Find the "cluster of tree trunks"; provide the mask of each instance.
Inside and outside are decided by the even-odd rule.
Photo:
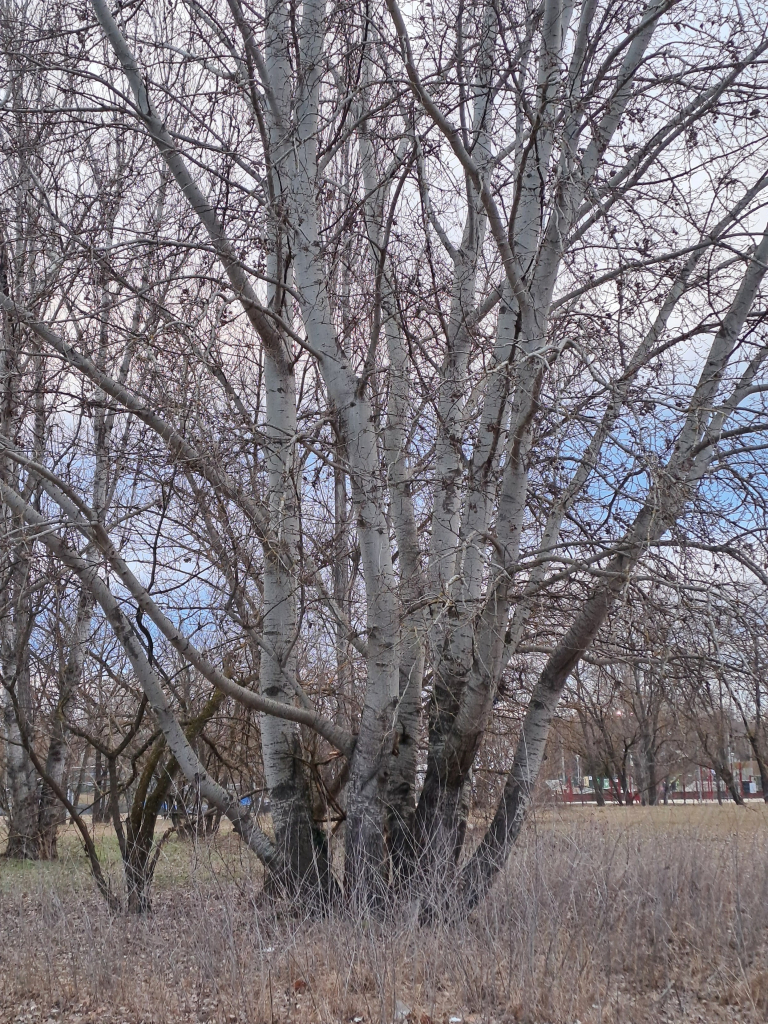
[[[21,5],[6,18],[13,239],[3,237],[0,495],[3,519],[1,647],[11,856],[54,856],[62,805],[88,834],[65,789],[66,750],[93,632],[107,625],[141,701],[116,746],[91,736],[101,768],[93,819],[109,814],[121,845],[130,910],[145,911],[157,856],[156,821],[177,777],[226,819],[265,865],[274,892],[375,905],[406,890],[420,894],[429,913],[476,906],[502,869],[524,824],[565,685],[605,631],[647,555],[683,532],[691,508],[717,532],[728,528],[699,496],[740,439],[760,431],[767,347],[762,340],[768,237],[760,210],[768,173],[748,145],[739,179],[730,151],[712,157],[713,213],[698,224],[657,179],[668,163],[694,193],[696,140],[762,71],[768,40],[760,23],[719,26],[740,40],[712,58],[705,32],[679,35],[688,7],[682,0],[650,0],[617,9],[593,0],[481,5],[442,14],[453,55],[444,63],[443,37],[390,1],[357,20],[325,0],[247,6],[239,0],[150,17],[95,0],[74,33],[100,49],[97,72],[85,51],[62,49],[55,57],[74,83],[86,80],[96,122],[89,145],[123,153],[114,174],[149,212],[137,233],[138,256],[120,271],[114,261],[130,227],[114,193],[93,236],[62,226],[40,179],[52,143],[24,121],[48,113],[56,82],[35,93],[29,71],[42,30]],[[495,813],[479,844],[465,851],[474,770],[509,671],[544,618],[550,635],[540,649]],[[272,831],[203,762],[199,737],[226,698],[259,715],[263,774],[271,805]],[[38,592],[53,592],[53,565],[76,593],[46,738],[32,698]],[[200,551],[222,596],[208,619],[217,641],[175,605],[182,537]],[[213,696],[185,723],[158,647],[195,671]],[[638,675],[635,698],[647,802],[656,799],[655,707]],[[145,707],[155,727],[123,821],[116,762],[143,728]],[[82,388],[88,471],[54,447],[76,389]],[[189,280],[217,285],[201,308],[227,300],[208,340],[197,327]],[[36,238],[43,220],[64,232],[42,288]],[[646,390],[663,380],[670,406],[650,420],[660,439],[645,442]],[[344,820],[343,878],[335,873],[327,815],[333,805]],[[87,289],[55,275],[86,251],[92,279]],[[331,658],[331,694],[309,693],[303,676]],[[322,472],[332,488],[330,530],[311,501]],[[312,741],[337,768],[316,773],[307,753]],[[114,508],[133,473],[133,511]],[[163,339],[182,339],[178,365],[165,357]],[[167,22],[178,37],[138,43]],[[130,523],[154,515],[155,541]],[[56,366],[59,407],[50,407],[51,366]],[[89,172],[98,194],[107,156]],[[625,259],[621,247],[659,229]],[[717,772],[737,795],[720,750]],[[332,643],[310,632],[320,616]],[[181,77],[162,61],[178,51]],[[60,6],[58,25],[81,16]],[[399,217],[422,241],[403,237]],[[107,899],[118,899],[94,868]],[[140,153],[145,177],[131,177]]]

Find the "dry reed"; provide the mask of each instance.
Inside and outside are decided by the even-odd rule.
[[[548,1022],[555,1024],[663,1021],[764,1021],[768,1016],[768,812],[763,808],[579,809],[541,812],[526,830],[502,880],[485,904],[466,921],[420,926],[416,906],[403,906],[384,920],[336,915],[316,920],[297,907],[265,903],[259,873],[232,835],[197,844],[171,841],[157,878],[153,913],[144,919],[110,915],[93,891],[82,860],[68,835],[63,843],[64,856],[58,865],[0,865],[0,1021],[7,1022],[245,1022],[256,1024],[417,1021]]]

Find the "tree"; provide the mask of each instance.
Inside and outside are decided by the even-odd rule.
[[[39,449],[3,430],[7,474],[0,483],[6,518],[38,561],[45,551],[93,601],[122,646],[180,770],[263,859],[276,886],[326,899],[339,895],[329,853],[330,828],[312,791],[323,778],[345,818],[344,892],[367,903],[411,883],[439,909],[451,889],[471,908],[491,884],[523,826],[555,713],[569,675],[620,614],[628,582],[662,544],[681,542],[703,517],[738,546],[740,530],[710,500],[717,488],[744,491],[728,471],[729,443],[763,430],[765,261],[763,63],[768,41],[759,17],[684,1],[485,4],[455,11],[434,4],[405,15],[394,0],[362,11],[319,0],[296,6],[149,2],[114,12],[101,0],[88,12],[55,3],[5,9],[5,23],[22,26],[5,50],[6,75],[34,67],[42,82],[35,110],[51,117],[50,148],[68,167],[58,183],[30,179],[36,208],[55,211],[55,244],[35,254],[39,273],[63,261],[65,276],[41,309],[6,287],[0,300],[8,324],[65,373],[53,404],[61,437]],[[272,842],[236,796],[207,774],[168,700],[167,686],[132,624],[133,609],[215,688],[261,715],[261,740],[274,826]],[[63,395],[71,380],[142,429],[150,455],[126,460],[126,511],[105,523],[87,501],[89,474],[60,466],[56,447],[69,432]],[[473,766],[485,735],[508,699],[501,687],[511,658],[528,655],[539,674],[526,703],[512,764],[491,825],[476,849],[463,856]],[[72,211],[104,186],[78,180],[80,149],[98,151],[120,139],[135,145],[142,172],[122,185],[126,211],[111,238],[84,238]],[[115,288],[148,304],[155,327],[114,314],[107,354],[94,354],[101,313],[75,269],[87,257]],[[151,243],[136,212],[155,203],[167,182],[160,237]],[[309,732],[319,761],[345,760],[333,779],[311,766]],[[147,282],[122,253],[151,253]],[[208,647],[215,623],[231,657]],[[136,355],[122,379],[119,355],[129,344]]]
[[[680,665],[679,678],[681,715],[687,718],[697,736],[705,764],[715,772],[737,804],[744,804],[741,788],[733,772],[732,762],[746,760],[750,753],[756,761],[764,797],[767,776],[763,713],[764,691],[761,654],[764,593],[761,583],[744,579],[738,562],[726,576],[718,562],[720,580],[704,594],[693,592],[686,602],[690,619],[699,626],[688,638],[688,644],[675,655]]]

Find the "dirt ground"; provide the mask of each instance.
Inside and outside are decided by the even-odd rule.
[[[377,1024],[408,1021],[420,1024],[605,1024],[764,1022],[768,1019],[768,806],[751,802],[747,807],[700,805],[648,808],[544,807],[535,813],[492,896],[468,920],[422,927],[416,906],[401,906],[384,921],[339,915],[317,920],[302,907],[267,903],[261,891],[262,870],[231,832],[197,843],[173,838],[164,846],[153,892],[153,913],[144,918],[110,914],[95,891],[78,836],[69,828],[62,832],[59,861],[48,865],[0,861],[0,1024],[180,1024],[193,1021],[227,1024]],[[119,851],[109,827],[97,827],[99,851],[116,888],[120,887]]]

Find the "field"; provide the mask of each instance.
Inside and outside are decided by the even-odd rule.
[[[308,918],[300,907],[269,904],[261,894],[261,870],[230,833],[201,843],[173,839],[165,845],[154,889],[154,913],[145,919],[110,915],[95,892],[79,842],[71,829],[63,833],[60,862],[46,865],[0,862],[0,1022],[128,1023],[202,1022],[257,1024],[378,1024],[391,1021],[586,1024],[617,1022],[764,1022],[768,1017],[768,807],[753,803],[745,808],[709,806],[630,808],[577,807],[540,811],[529,824],[502,880],[484,906],[466,922],[420,927],[414,907],[406,906],[386,919]],[[118,881],[116,845],[106,829],[99,833],[101,851]]]

